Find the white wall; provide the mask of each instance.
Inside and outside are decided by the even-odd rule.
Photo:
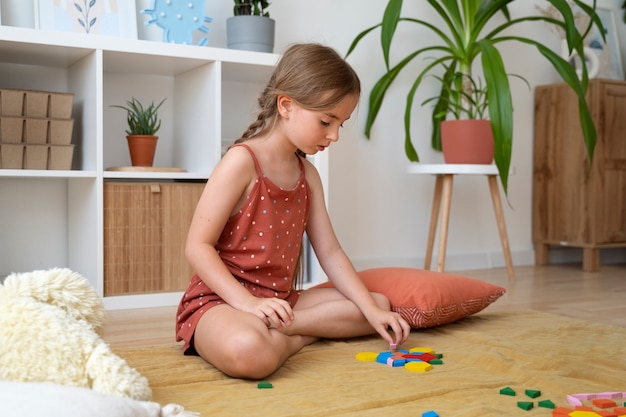
[[[408,161],[404,155],[402,118],[407,87],[411,80],[404,77],[390,90],[369,140],[362,134],[367,108],[367,97],[373,84],[384,71],[377,31],[364,40],[349,60],[361,77],[363,92],[360,108],[342,132],[341,141],[330,148],[330,174],[329,207],[338,237],[358,268],[389,265],[422,267],[434,181],[432,177],[407,174]],[[273,0],[269,10],[277,25],[275,52],[280,53],[291,42],[315,41],[330,45],[344,54],[356,33],[380,21],[386,2],[382,0]],[[504,265],[493,210],[485,180],[477,177],[457,178],[453,198],[446,266],[448,270],[478,268]],[[510,244],[515,264],[533,264],[531,233],[533,94],[522,82],[513,80],[514,122],[513,174],[510,178],[508,203],[504,202]],[[556,73],[533,48],[512,44],[502,50],[508,70],[524,76],[532,86],[559,81]],[[423,162],[442,162],[442,156],[430,149],[430,109],[415,106],[413,122],[414,143]],[[208,35],[210,46],[225,47],[226,19],[232,15],[232,1],[206,0],[206,14],[213,18]],[[399,27],[399,37],[404,39],[405,45],[394,50],[397,57],[429,43],[426,32],[411,25]],[[3,23],[29,26],[27,12],[15,13],[16,8],[32,9],[32,3],[19,0],[1,0],[3,11]],[[559,38],[543,23],[529,23],[517,29],[522,36],[530,33],[555,50],[559,50]],[[621,0],[599,0],[599,6],[615,9],[622,59],[626,59],[626,26],[621,21]],[[149,16],[137,14],[139,38],[159,41],[162,33],[155,25],[143,26]],[[536,5],[546,5],[547,1],[525,0],[513,2],[510,8],[514,17],[536,12]],[[403,15],[429,17],[433,15],[425,1],[406,1]],[[435,94],[436,84],[422,87],[417,103]],[[557,260],[580,259],[579,251],[556,253]],[[136,0],[138,10],[150,7],[153,0]],[[624,250],[608,252],[608,257],[624,260]]]

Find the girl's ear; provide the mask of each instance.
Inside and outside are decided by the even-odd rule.
[[[292,100],[289,96],[283,95],[279,95],[277,98],[277,108],[280,115],[284,118],[288,118],[289,114],[292,110],[294,105],[293,98]]]

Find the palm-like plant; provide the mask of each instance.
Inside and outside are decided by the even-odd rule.
[[[361,39],[376,28],[381,27],[381,46],[387,71],[377,82],[371,91],[365,133],[368,138],[387,91],[400,72],[417,57],[426,54],[438,55],[419,72],[408,92],[404,117],[405,137],[405,152],[410,161],[418,162],[419,158],[411,140],[411,112],[416,92],[427,74],[440,67],[442,87],[432,113],[433,131],[431,140],[433,148],[441,150],[440,122],[446,119],[451,102],[456,106],[471,106],[472,86],[472,73],[474,61],[480,56],[486,88],[486,95],[494,141],[494,157],[503,187],[507,193],[512,148],[513,114],[512,100],[509,82],[502,57],[496,46],[504,42],[514,41],[535,46],[540,54],[549,61],[578,97],[581,124],[589,159],[592,160],[596,139],[596,131],[585,98],[588,81],[586,63],[582,61],[582,78],[578,78],[574,68],[564,59],[541,43],[529,38],[504,35],[506,29],[524,22],[535,21],[544,21],[563,28],[570,53],[574,50],[583,57],[583,39],[594,24],[603,29],[602,24],[595,12],[596,0],[591,7],[579,0],[572,0],[584,13],[591,17],[589,25],[581,32],[576,26],[572,9],[566,0],[548,0],[561,15],[562,20],[542,15],[528,16],[512,19],[506,6],[514,0],[426,0],[441,18],[444,25],[420,19],[401,17],[402,0],[389,0],[384,13],[382,22],[359,33],[350,46],[347,56],[353,51]],[[391,67],[390,60],[390,48],[399,22],[415,23],[434,32],[443,42],[439,45],[428,45],[419,48]],[[504,14],[505,22],[486,33],[482,33],[500,11]],[[464,94],[451,95],[453,91],[465,90]]]

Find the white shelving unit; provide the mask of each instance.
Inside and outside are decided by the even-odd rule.
[[[0,170],[0,275],[54,267],[67,267],[87,277],[99,294],[103,296],[103,183],[107,180],[196,180],[208,178],[221,156],[223,145],[239,135],[252,119],[258,95],[268,79],[279,56],[273,54],[56,32],[48,32],[25,28],[0,26],[0,87],[74,93],[73,113],[75,122],[72,142],[75,146],[72,171]],[[125,103],[131,96],[143,101],[158,101],[167,98],[160,111],[162,122],[154,165],[183,168],[187,172],[139,173],[106,171],[108,167],[130,165],[124,130],[126,126],[125,111],[110,106]],[[105,307],[110,308],[145,307],[177,303],[180,293],[105,297]],[[327,182],[327,153],[314,157],[323,179]]]

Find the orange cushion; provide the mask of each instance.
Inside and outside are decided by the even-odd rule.
[[[459,319],[479,312],[498,299],[506,292],[505,288],[464,276],[411,268],[389,267],[364,270],[358,273],[368,289],[372,292],[377,292],[386,295],[390,302],[393,310],[397,312],[414,328],[426,328],[450,323]],[[326,282],[313,287],[318,288],[334,287],[332,282]]]

